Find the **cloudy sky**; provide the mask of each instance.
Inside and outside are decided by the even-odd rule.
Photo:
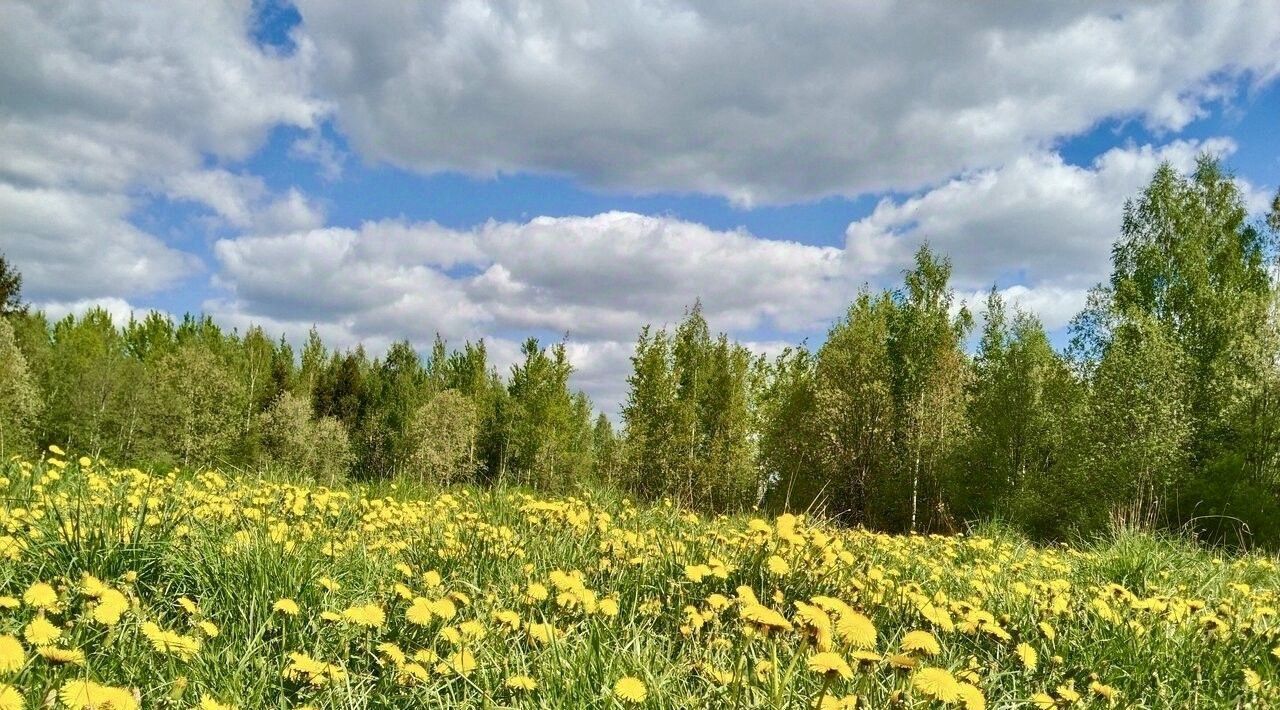
[[[821,337],[862,284],[891,285],[924,239],[954,258],[957,291],[971,300],[994,284],[1060,332],[1091,286],[1105,277],[1122,206],[1163,159],[1185,168],[1202,150],[1222,155],[1249,187],[1251,204],[1259,212],[1280,180],[1280,19],[1273,0],[1200,2],[801,3],[759,0],[621,0],[610,2],[500,0],[96,3],[0,2],[0,248],[26,275],[26,297],[55,315],[101,304],[116,313],[204,311],[238,328],[254,322],[298,340],[312,324],[341,347],[364,341],[375,353],[399,337],[425,345],[437,331],[454,342],[484,336],[504,361],[522,337],[567,338],[581,385],[609,412],[621,396],[632,341],[642,323],[671,323],[699,296],[713,326],[766,349]]]

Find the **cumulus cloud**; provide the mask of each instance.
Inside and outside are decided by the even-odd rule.
[[[295,188],[288,189],[283,195],[272,195],[261,178],[250,174],[234,173],[221,169],[187,171],[165,178],[163,182],[165,194],[172,199],[201,203],[211,209],[223,223],[232,228],[256,232],[285,232],[315,228],[323,225],[324,217],[323,210]]]
[[[791,331],[824,328],[852,293],[840,249],[763,239],[741,230],[721,231],[675,218],[613,212],[588,217],[537,218],[525,223],[490,222],[469,230],[451,230],[432,223],[369,222],[356,229],[333,228],[222,239],[213,248],[219,267],[217,279],[229,295],[206,304],[207,309],[234,322],[261,321],[299,335],[312,323],[322,324],[338,342],[383,344],[404,336],[424,346],[437,332],[454,341],[486,337],[496,360],[506,365],[515,358],[517,337],[530,332],[569,337],[570,355],[578,370],[576,380],[609,410],[621,399],[633,341],[642,324],[674,324],[699,297],[713,326],[744,333],[763,328]]]
[[[1264,83],[1280,73],[1280,15],[1269,0],[1236,0],[1228,2],[954,3],[949,4],[728,2],[505,3],[457,0],[423,3],[300,0],[304,31],[317,48],[317,83],[336,103],[339,121],[362,156],[424,171],[455,169],[485,175],[503,171],[552,172],[608,188],[714,193],[748,204],[924,187],[964,171],[998,166],[1111,118],[1136,119],[1159,131],[1177,131],[1204,113],[1211,102],[1230,99],[1243,82]]]
[[[86,299],[70,302],[48,301],[35,304],[53,321],[57,321],[69,315],[82,316],[87,312],[95,308],[104,310],[111,316],[113,323],[120,325],[128,323],[132,319],[140,319],[145,317],[147,313],[156,312],[166,315],[163,311],[155,309],[137,307],[122,298],[101,298],[99,299]]]
[[[952,259],[956,287],[969,295],[971,302],[980,303],[993,282],[1000,285],[1011,299],[1040,314],[1049,329],[1063,326],[1083,304],[1088,288],[1106,278],[1110,268],[1110,246],[1118,234],[1123,202],[1146,186],[1158,164],[1166,160],[1179,170],[1190,171],[1199,152],[1228,156],[1236,147],[1229,139],[1216,138],[1203,141],[1175,141],[1163,146],[1120,147],[1105,152],[1087,166],[1068,165],[1058,153],[1038,152],[1017,159],[1002,167],[970,173],[916,196],[904,200],[883,199],[869,216],[850,224],[846,232],[848,253],[870,255],[880,273],[895,273],[909,267],[912,254],[925,241]]]
[[[195,177],[207,159],[243,159],[261,144],[269,127],[280,124],[310,126],[324,107],[307,93],[312,47],[303,38],[296,54],[286,58],[263,52],[247,36],[250,0],[227,3],[169,2],[154,4],[5,2],[0,37],[6,59],[0,66],[0,186],[0,246],[27,275],[26,282],[33,298],[64,300],[85,297],[120,297],[162,288],[195,271],[196,260],[137,228],[129,219],[139,192],[164,191],[165,180],[175,180],[190,193],[197,192],[236,222],[248,221],[227,185],[215,185],[211,172],[199,186]],[[262,207],[291,228],[303,223],[286,198],[283,204]]]

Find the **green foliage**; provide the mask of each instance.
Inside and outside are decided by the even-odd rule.
[[[270,467],[304,473],[313,479],[331,485],[345,478],[354,461],[348,434],[340,422],[332,417],[314,418],[309,402],[289,392],[283,392],[258,418],[264,460]]]
[[[463,394],[454,389],[447,389],[433,395],[412,414],[407,431],[406,438],[410,446],[406,472],[409,476],[442,485],[471,480],[479,464],[476,454],[476,445],[479,422],[475,404]]]
[[[736,510],[758,503],[762,491],[756,452],[758,368],[752,353],[723,334],[713,340],[699,304],[695,304],[672,337],[664,331],[642,330],[633,358],[634,368],[628,400],[623,409],[627,474],[624,478],[638,495],[648,498],[667,496],[685,505],[713,510]]]
[[[21,314],[26,312],[27,308],[21,299],[22,277],[15,267],[8,262],[4,255],[0,253],[0,317]]]
[[[24,450],[30,447],[40,405],[39,392],[28,369],[26,361],[17,344],[13,328],[6,319],[0,317],[0,457],[6,456],[11,452]]]

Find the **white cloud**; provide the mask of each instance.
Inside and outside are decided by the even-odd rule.
[[[362,156],[424,171],[455,169],[485,175],[505,170],[565,173],[592,185],[624,189],[707,192],[750,203],[923,187],[964,171],[994,167],[1092,128],[1105,118],[1133,118],[1159,131],[1176,131],[1205,112],[1208,102],[1230,100],[1242,82],[1264,83],[1280,73],[1280,16],[1271,0],[1054,3],[856,3],[712,2],[516,3],[455,0],[432,2],[301,0],[304,31],[317,48],[317,84],[336,104],[339,121]]]
[[[341,344],[365,341],[377,348],[404,336],[424,347],[437,332],[454,341],[485,337],[496,360],[505,366],[517,358],[517,338],[531,332],[557,337],[567,334],[577,382],[610,412],[624,394],[632,342],[643,324],[674,324],[695,299],[701,298],[712,327],[736,331],[823,329],[853,291],[839,249],[762,239],[742,231],[720,231],[672,218],[613,212],[588,217],[538,218],[525,223],[487,223],[471,230],[451,230],[432,223],[370,222],[357,229],[334,228],[223,239],[213,248],[220,267],[216,278],[229,295],[206,304],[206,309],[234,324],[254,320],[298,336],[314,323]]]
[[[164,179],[165,192],[168,198],[202,203],[212,209],[229,227],[257,232],[287,232],[321,227],[324,220],[323,210],[296,189],[291,188],[282,195],[272,195],[261,178],[250,174],[239,174],[220,169],[186,171]]]
[[[199,263],[185,253],[168,247],[158,239],[135,228],[126,218],[131,207],[125,197],[111,193],[89,194],[53,187],[20,187],[0,182],[0,249],[24,275],[24,295],[33,300],[60,300],[110,296],[120,297],[149,292],[174,284],[179,278],[195,271]]]
[[[72,302],[64,302],[50,301],[35,304],[53,321],[58,321],[68,315],[82,316],[91,309],[98,308],[106,311],[112,317],[112,322],[119,326],[128,323],[132,318],[141,319],[151,312],[157,312],[167,316],[163,311],[136,307],[125,300],[117,298],[103,298],[99,299],[85,299]]]
[[[283,123],[310,127],[324,107],[307,95],[312,47],[303,37],[294,57],[278,57],[259,50],[247,36],[250,0],[232,2],[90,3],[5,2],[0,32],[5,59],[0,68],[0,200],[0,246],[26,275],[26,286],[32,298],[67,301],[88,297],[122,297],[169,286],[198,267],[194,259],[130,223],[137,193],[163,189],[165,181],[174,181],[192,197],[202,188],[201,197],[238,225],[254,221],[229,180],[217,185],[217,170],[198,177],[207,160],[244,158],[260,145],[270,127]],[[314,223],[285,195],[283,205],[263,204],[264,213],[289,228]]]
[[[882,274],[894,274],[909,266],[912,253],[925,241],[952,259],[956,288],[984,298],[992,283],[1018,286],[1009,294],[1039,314],[1050,329],[1064,325],[1083,302],[1087,289],[1107,277],[1110,269],[1110,246],[1118,234],[1123,203],[1143,188],[1161,161],[1168,161],[1181,170],[1190,170],[1199,151],[1229,155],[1236,146],[1227,139],[1210,139],[1203,142],[1177,141],[1158,148],[1150,146],[1114,148],[1083,167],[1066,164],[1057,153],[1041,152],[1027,155],[999,168],[970,173],[905,201],[884,199],[870,215],[851,224],[846,232],[848,253],[868,256]]]

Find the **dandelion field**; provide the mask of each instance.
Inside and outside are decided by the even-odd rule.
[[[5,495],[0,555],[0,708],[385,707],[565,708],[814,707],[1268,707],[1280,702],[1280,577],[1273,557],[1219,555],[1170,541],[1134,535],[1083,548],[1035,547],[1010,536],[891,536],[825,526],[798,517],[698,517],[663,505],[642,506],[602,494],[546,500],[517,490],[459,488],[437,493],[405,484],[331,489],[213,472],[152,475],[54,452],[40,461],[8,461],[2,470]]]

